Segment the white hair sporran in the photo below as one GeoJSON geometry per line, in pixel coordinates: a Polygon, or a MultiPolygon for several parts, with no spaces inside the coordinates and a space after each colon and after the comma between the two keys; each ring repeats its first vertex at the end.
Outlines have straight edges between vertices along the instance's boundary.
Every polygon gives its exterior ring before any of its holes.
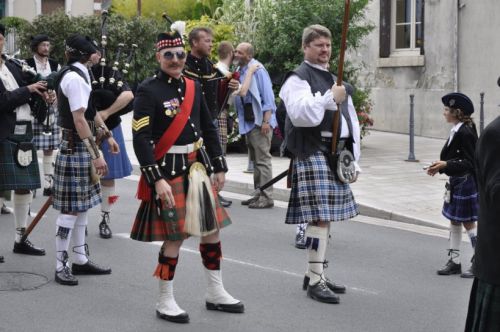
{"type": "Polygon", "coordinates": [[[186,213],[184,231],[189,234],[195,236],[205,236],[215,232],[218,230],[218,225],[216,217],[216,203],[212,188],[211,181],[207,174],[204,166],[199,162],[195,162],[190,167],[188,177],[188,189],[186,197],[186,213]]]}

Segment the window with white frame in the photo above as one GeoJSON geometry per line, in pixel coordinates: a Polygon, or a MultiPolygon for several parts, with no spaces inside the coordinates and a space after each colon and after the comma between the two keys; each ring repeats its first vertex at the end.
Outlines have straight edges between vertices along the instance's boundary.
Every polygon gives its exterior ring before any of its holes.
{"type": "Polygon", "coordinates": [[[392,0],[391,35],[391,49],[393,53],[412,55],[419,55],[423,44],[422,8],[423,0],[392,0]]]}
{"type": "Polygon", "coordinates": [[[5,17],[5,0],[0,0],[0,18],[5,17]]]}

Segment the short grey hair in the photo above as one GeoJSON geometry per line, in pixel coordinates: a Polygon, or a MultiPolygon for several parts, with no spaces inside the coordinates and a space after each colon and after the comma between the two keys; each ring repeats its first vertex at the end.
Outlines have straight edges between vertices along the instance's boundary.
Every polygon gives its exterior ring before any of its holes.
{"type": "Polygon", "coordinates": [[[331,40],[331,33],[329,29],[323,26],[318,24],[314,24],[307,27],[303,30],[302,39],[302,46],[306,46],[314,40],[318,38],[323,37],[327,38],[331,40]]]}

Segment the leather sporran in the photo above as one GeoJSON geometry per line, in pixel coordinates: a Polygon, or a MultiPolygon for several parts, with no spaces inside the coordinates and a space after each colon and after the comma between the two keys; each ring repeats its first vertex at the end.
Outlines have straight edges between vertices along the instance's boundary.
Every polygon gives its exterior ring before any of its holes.
{"type": "Polygon", "coordinates": [[[34,147],[33,143],[29,142],[19,142],[16,146],[14,154],[14,159],[17,165],[22,168],[28,167],[33,161],[33,151],[34,147]]]}
{"type": "Polygon", "coordinates": [[[348,149],[344,149],[336,154],[326,153],[326,158],[331,169],[335,175],[336,179],[343,183],[348,184],[355,182],[356,178],[356,172],[354,164],[355,159],[352,153],[348,149]]]}
{"type": "Polygon", "coordinates": [[[450,202],[451,204],[452,196],[452,188],[450,183],[448,182],[446,182],[445,187],[445,191],[443,197],[444,202],[449,204],[450,202]]]}

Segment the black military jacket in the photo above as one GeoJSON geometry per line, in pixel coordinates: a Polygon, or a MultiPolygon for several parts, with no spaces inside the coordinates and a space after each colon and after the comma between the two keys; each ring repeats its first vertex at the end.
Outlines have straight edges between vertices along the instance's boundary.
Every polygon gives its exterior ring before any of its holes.
{"type": "Polygon", "coordinates": [[[486,127],[478,141],[475,155],[476,177],[479,195],[479,222],[476,248],[475,249],[474,272],[476,277],[488,283],[500,286],[500,173],[500,115],[491,124],[486,127]]]}
{"type": "Polygon", "coordinates": [[[15,65],[7,61],[2,55],[3,63],[10,71],[20,87],[12,91],[7,91],[1,79],[0,82],[0,139],[4,139],[10,136],[14,132],[16,117],[15,109],[24,104],[29,103],[31,96],[29,89],[24,85],[27,85],[23,77],[21,70],[15,65]]]}
{"type": "MultiPolygon", "coordinates": [[[[132,126],[133,132],[133,143],[135,152],[141,166],[153,165],[157,162],[161,167],[164,177],[171,178],[180,175],[186,171],[183,166],[187,159],[186,155],[167,154],[163,160],[155,161],[153,149],[155,145],[172,123],[175,117],[174,110],[181,101],[185,94],[185,80],[182,76],[180,80],[172,78],[160,70],[156,76],[145,80],[139,85],[134,102],[134,113],[132,126]]],[[[189,119],[174,145],[184,145],[194,143],[202,136],[204,143],[203,155],[199,154],[199,159],[205,166],[209,162],[208,172],[213,172],[227,171],[227,166],[224,159],[216,128],[211,117],[202,100],[201,86],[195,81],[195,93],[192,111],[189,119]]]]}
{"type": "Polygon", "coordinates": [[[213,63],[206,57],[200,59],[189,53],[187,57],[184,70],[184,74],[200,83],[206,105],[213,119],[217,118],[219,110],[218,108],[217,97],[218,81],[212,79],[222,76],[214,67],[213,63]]]}
{"type": "Polygon", "coordinates": [[[464,123],[455,134],[449,146],[448,145],[448,138],[441,152],[440,159],[447,162],[447,166],[443,169],[439,173],[444,173],[449,176],[461,176],[469,173],[473,173],[474,168],[473,164],[475,148],[478,137],[474,124],[468,125],[464,123]]]}

